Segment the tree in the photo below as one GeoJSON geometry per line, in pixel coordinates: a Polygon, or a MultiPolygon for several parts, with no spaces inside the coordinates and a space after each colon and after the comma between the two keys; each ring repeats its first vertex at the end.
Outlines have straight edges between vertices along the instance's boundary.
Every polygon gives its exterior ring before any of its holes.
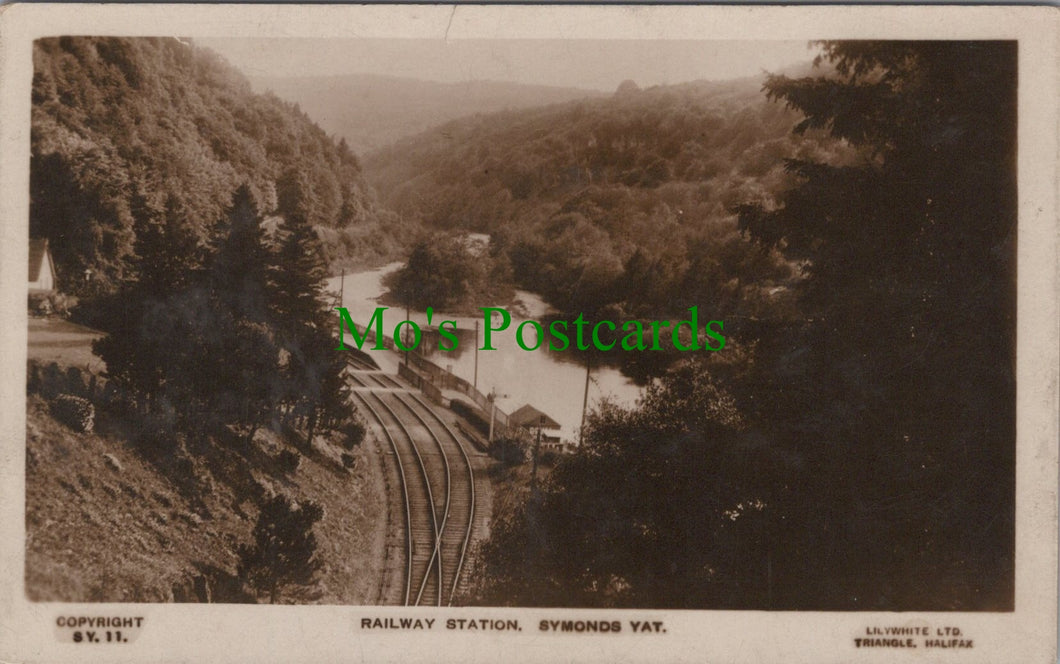
{"type": "Polygon", "coordinates": [[[203,294],[209,306],[194,337],[202,346],[199,362],[208,373],[196,377],[194,384],[198,392],[208,398],[206,402],[223,421],[236,424],[242,429],[245,442],[249,442],[258,428],[270,420],[281,402],[284,393],[278,333],[270,314],[271,276],[275,268],[275,258],[265,234],[254,196],[245,184],[234,192],[228,212],[217,224],[215,248],[207,267],[207,291],[203,294]]]}
{"type": "Polygon", "coordinates": [[[787,503],[805,515],[803,531],[783,543],[791,554],[778,559],[777,573],[794,587],[832,588],[809,602],[834,607],[946,609],[1011,607],[1014,510],[1014,301],[1016,47],[1014,42],[825,42],[819,61],[829,61],[835,73],[798,79],[771,76],[765,93],[804,114],[794,131],[824,130],[856,147],[861,158],[850,162],[788,160],[787,169],[798,181],[773,210],[754,204],[739,207],[741,228],[765,247],[777,248],[804,267],[798,296],[803,321],[762,333],[758,372],[741,390],[742,400],[765,425],[767,434],[803,464],[806,471],[792,480],[787,503]],[[888,578],[888,590],[880,593],[874,580],[888,578]]]}
{"type": "Polygon", "coordinates": [[[326,273],[319,239],[315,230],[295,206],[278,229],[278,249],[270,277],[270,312],[278,333],[281,347],[287,356],[284,374],[286,385],[284,397],[293,407],[294,413],[306,416],[306,448],[310,447],[319,424],[334,428],[354,416],[349,401],[350,391],[344,375],[344,358],[333,350],[332,322],[324,301],[323,281],[326,273]]]}
{"type": "Polygon", "coordinates": [[[475,257],[459,238],[438,236],[418,242],[412,249],[406,266],[395,273],[388,283],[392,294],[400,303],[422,310],[432,306],[435,310],[462,304],[473,294],[480,292],[484,285],[486,273],[484,262],[488,262],[488,257],[475,257]]]}
{"type": "Polygon", "coordinates": [[[764,606],[769,592],[769,541],[759,536],[780,514],[769,479],[776,476],[780,461],[769,448],[736,444],[746,426],[731,396],[711,378],[704,359],[687,360],[649,388],[640,407],[627,410],[609,404],[590,416],[581,447],[557,466],[541,493],[497,524],[484,551],[486,583],[479,598],[486,603],[543,606],[591,606],[683,608],[751,608],[764,606]]]}
{"type": "Polygon", "coordinates": [[[322,566],[322,562],[316,557],[317,543],[312,527],[323,518],[323,508],[312,501],[306,501],[300,504],[294,502],[287,496],[279,494],[266,501],[262,506],[253,533],[253,544],[240,544],[238,551],[239,558],[238,575],[245,583],[258,592],[268,594],[270,603],[276,603],[288,586],[308,586],[314,583],[316,574],[322,566]]]}
{"type": "Polygon", "coordinates": [[[203,265],[204,249],[185,204],[175,195],[171,193],[166,195],[161,211],[147,202],[143,193],[134,197],[132,207],[136,225],[136,260],[137,288],[145,296],[161,300],[188,287],[203,265]],[[144,210],[144,214],[136,214],[140,210],[144,210]]]}
{"type": "Polygon", "coordinates": [[[124,387],[126,398],[145,408],[149,408],[173,375],[174,366],[168,318],[165,311],[184,290],[191,286],[202,266],[203,253],[185,211],[176,197],[170,195],[161,207],[149,193],[138,187],[131,198],[130,206],[135,232],[134,254],[129,259],[130,280],[123,282],[116,293],[101,298],[96,310],[106,313],[100,318],[108,335],[93,343],[94,350],[106,363],[108,376],[124,387]]]}
{"type": "Polygon", "coordinates": [[[334,224],[337,218],[360,222],[357,235],[332,236],[331,253],[354,260],[398,255],[398,235],[379,217],[356,158],[346,145],[335,142],[286,102],[271,94],[255,95],[243,77],[214,53],[175,40],[158,38],[66,37],[39,39],[34,44],[30,178],[30,234],[49,239],[62,289],[80,296],[83,314],[90,313],[95,295],[112,294],[128,280],[134,239],[130,195],[138,189],[155,201],[164,201],[169,192],[177,196],[198,236],[204,240],[210,223],[222,214],[236,186],[244,181],[269,214],[277,207],[275,181],[282,185],[293,176],[310,196],[303,199],[305,215],[314,226],[334,224]],[[350,242],[357,237],[372,237],[373,242],[350,242]]]}
{"type": "MultiPolygon", "coordinates": [[[[37,140],[30,170],[30,203],[31,235],[48,237],[55,256],[57,270],[63,290],[85,297],[112,292],[127,277],[127,260],[132,253],[135,240],[126,192],[130,186],[128,172],[109,139],[98,144],[83,139],[73,133],[49,127],[56,135],[51,137],[51,145],[44,147],[37,140]]],[[[41,132],[35,125],[34,138],[41,132]]]]}
{"type": "Polygon", "coordinates": [[[210,285],[214,296],[219,298],[236,315],[247,318],[255,322],[264,322],[268,316],[269,277],[273,261],[262,224],[262,219],[254,196],[248,185],[244,184],[234,191],[230,205],[219,221],[214,232],[216,247],[210,262],[210,285]]]}
{"type": "MultiPolygon", "coordinates": [[[[844,610],[1006,610],[1013,606],[1014,424],[1015,43],[841,42],[822,45],[834,72],[802,79],[770,78],[765,91],[806,116],[796,129],[826,131],[853,147],[787,161],[793,185],[776,204],[758,201],[738,207],[740,228],[766,251],[748,252],[744,241],[719,235],[710,252],[695,251],[689,260],[715,284],[736,276],[735,290],[762,290],[763,282],[787,278],[785,264],[798,266],[797,301],[759,301],[761,316],[740,320],[731,341],[740,354],[694,358],[660,380],[636,410],[605,408],[592,417],[582,449],[556,467],[544,492],[498,523],[485,550],[483,601],[529,604],[844,610]]],[[[653,270],[652,253],[629,259],[634,274],[653,270]]]]}
{"type": "Polygon", "coordinates": [[[310,187],[304,172],[297,168],[289,168],[276,180],[277,213],[289,222],[310,223],[312,210],[314,209],[310,187]]]}

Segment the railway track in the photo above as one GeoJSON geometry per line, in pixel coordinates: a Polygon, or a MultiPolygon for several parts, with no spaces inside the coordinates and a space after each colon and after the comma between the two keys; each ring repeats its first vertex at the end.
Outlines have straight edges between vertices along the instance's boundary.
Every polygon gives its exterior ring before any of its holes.
{"type": "Polygon", "coordinates": [[[394,453],[403,505],[405,528],[403,605],[450,606],[458,596],[464,582],[463,575],[476,522],[476,479],[471,459],[459,437],[428,403],[415,393],[391,389],[401,384],[384,374],[359,373],[355,375],[363,387],[353,393],[370,418],[380,426],[394,453]],[[372,390],[371,378],[378,384],[378,391],[372,390]]]}

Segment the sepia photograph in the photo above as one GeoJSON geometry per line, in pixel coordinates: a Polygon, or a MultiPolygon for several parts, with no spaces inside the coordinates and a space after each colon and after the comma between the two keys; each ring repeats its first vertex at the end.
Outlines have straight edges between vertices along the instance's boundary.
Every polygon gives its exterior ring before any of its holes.
{"type": "MultiPolygon", "coordinates": [[[[734,39],[534,32],[518,38],[469,29],[451,40],[454,7],[444,34],[312,31],[61,31],[23,38],[27,87],[4,81],[3,101],[27,109],[25,164],[5,155],[3,178],[20,169],[21,221],[4,220],[4,240],[28,260],[25,296],[6,270],[3,296],[18,305],[20,375],[5,376],[23,419],[5,451],[5,486],[18,479],[18,567],[8,571],[27,611],[41,611],[60,641],[108,646],[147,634],[158,609],[209,603],[244,619],[270,607],[342,607],[346,631],[361,639],[440,633],[466,639],[573,638],[587,660],[600,640],[638,637],[637,658],[679,628],[673,617],[772,620],[833,613],[855,620],[815,662],[863,657],[981,658],[1003,645],[965,619],[1009,620],[1028,614],[1020,594],[1023,488],[1052,498],[1033,507],[1051,606],[1033,605],[1056,619],[1056,459],[1055,382],[1056,274],[1056,205],[1036,220],[1039,252],[1026,243],[1026,153],[1028,80],[1036,76],[1018,34],[868,38],[822,29],[734,39]],[[1032,335],[1045,340],[1043,375],[1022,371],[1032,335]],[[1040,396],[1034,439],[1017,394],[1040,396]],[[1020,469],[1031,451],[1042,473],[1024,482],[1020,469]],[[1043,301],[1044,322],[1029,330],[1026,313],[1043,301]]],[[[526,660],[563,657],[559,641],[526,660]]],[[[1055,149],[1056,97],[1046,104],[1055,149]]],[[[393,639],[382,661],[404,660],[393,639]]],[[[1047,662],[1056,640],[1030,652],[1047,662]]],[[[1056,174],[1055,153],[1039,175],[1056,174]]],[[[675,662],[697,652],[674,647],[675,662]]]]}

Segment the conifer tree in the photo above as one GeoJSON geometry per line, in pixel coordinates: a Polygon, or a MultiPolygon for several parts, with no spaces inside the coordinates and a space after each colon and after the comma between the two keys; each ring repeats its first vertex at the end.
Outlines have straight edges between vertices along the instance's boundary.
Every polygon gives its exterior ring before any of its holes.
{"type": "Polygon", "coordinates": [[[300,201],[302,194],[297,180],[292,179],[283,187],[278,187],[287,215],[278,230],[278,246],[270,283],[271,295],[270,309],[286,356],[286,366],[284,371],[286,400],[293,405],[295,414],[306,417],[306,434],[305,447],[309,448],[320,424],[337,425],[352,416],[352,409],[348,403],[349,391],[344,377],[342,357],[333,350],[331,320],[324,301],[323,280],[326,275],[321,244],[315,229],[309,224],[300,201]]]}
{"type": "Polygon", "coordinates": [[[136,278],[123,283],[118,292],[110,297],[100,306],[108,313],[104,317],[107,335],[93,343],[93,350],[106,364],[108,378],[124,388],[124,398],[136,407],[147,409],[159,389],[164,375],[163,358],[157,354],[153,338],[144,335],[142,325],[151,300],[156,303],[163,296],[151,282],[150,272],[154,263],[163,261],[165,246],[162,227],[162,209],[137,186],[131,198],[129,206],[136,232],[135,253],[131,261],[136,278]]]}
{"type": "Polygon", "coordinates": [[[268,594],[270,603],[276,603],[286,587],[293,586],[309,586],[323,563],[316,557],[317,543],[312,527],[323,517],[323,508],[310,500],[298,505],[285,495],[280,494],[266,501],[262,506],[253,533],[254,543],[240,545],[238,575],[253,589],[268,594]]]}
{"type": "Polygon", "coordinates": [[[162,206],[139,185],[129,201],[136,237],[129,273],[133,276],[109,300],[106,319],[108,336],[96,342],[94,349],[107,364],[109,376],[125,388],[126,396],[144,408],[149,408],[166,383],[173,378],[172,330],[168,327],[170,320],[167,310],[190,284],[201,266],[202,256],[197,238],[178,199],[170,195],[162,206]]]}
{"type": "Polygon", "coordinates": [[[163,208],[153,216],[157,221],[137,225],[136,264],[139,290],[146,296],[162,300],[188,287],[202,266],[204,252],[186,207],[178,197],[171,193],[166,196],[163,208]]]}
{"type": "Polygon", "coordinates": [[[239,316],[255,322],[264,322],[267,317],[268,284],[270,268],[273,262],[266,239],[257,203],[249,187],[244,184],[236,190],[225,216],[220,220],[215,231],[216,250],[210,268],[211,283],[214,293],[239,316]]]}
{"type": "MultiPolygon", "coordinates": [[[[804,528],[784,545],[806,554],[779,557],[774,572],[811,587],[830,577],[900,579],[877,604],[880,608],[914,600],[920,609],[1011,605],[1014,478],[1014,294],[1016,42],[827,42],[822,53],[836,73],[799,79],[771,76],[765,92],[805,115],[796,132],[822,128],[858,148],[861,158],[850,164],[791,159],[787,167],[800,181],[774,210],[750,204],[739,209],[741,226],[763,246],[777,247],[805,267],[799,302],[804,322],[762,335],[757,379],[745,382],[745,400],[768,425],[777,445],[788,448],[807,470],[782,501],[792,515],[802,514],[804,528]],[[864,543],[887,541],[886,551],[864,543]]],[[[854,583],[845,594],[839,587],[830,600],[847,605],[874,592],[854,583]]]]}
{"type": "Polygon", "coordinates": [[[196,361],[200,373],[194,381],[201,393],[211,395],[207,405],[224,419],[240,426],[247,442],[257,429],[271,418],[282,395],[282,388],[278,341],[269,314],[270,277],[274,264],[254,198],[246,185],[237,188],[227,215],[219,222],[215,250],[210,261],[207,299],[211,314],[200,321],[195,335],[202,344],[202,354],[196,361]]]}

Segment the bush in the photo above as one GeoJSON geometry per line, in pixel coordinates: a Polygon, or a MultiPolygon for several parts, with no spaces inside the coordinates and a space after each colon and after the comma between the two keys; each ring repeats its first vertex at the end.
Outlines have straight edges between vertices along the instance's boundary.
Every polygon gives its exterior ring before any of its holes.
{"type": "Polygon", "coordinates": [[[542,465],[555,466],[559,461],[561,457],[560,453],[554,450],[548,450],[543,452],[539,456],[539,461],[542,465]]]}
{"type": "Polygon", "coordinates": [[[76,396],[84,398],[90,398],[90,395],[84,372],[80,368],[71,366],[66,369],[66,391],[76,396]]]}
{"type": "Polygon", "coordinates": [[[55,418],[62,423],[75,431],[82,432],[90,432],[94,427],[95,409],[91,402],[83,398],[70,394],[60,394],[51,404],[51,411],[55,418]]]}
{"type": "Polygon", "coordinates": [[[345,452],[341,454],[341,459],[344,467],[351,470],[354,468],[356,460],[352,454],[346,453],[345,452]]]}
{"type": "Polygon", "coordinates": [[[275,459],[281,471],[288,474],[292,474],[298,470],[302,459],[301,455],[293,451],[284,449],[278,454],[275,459]]]}
{"type": "Polygon", "coordinates": [[[30,359],[27,363],[27,394],[41,393],[43,390],[43,380],[41,367],[39,363],[30,359]]]}
{"type": "Polygon", "coordinates": [[[363,421],[358,418],[351,418],[344,423],[339,429],[342,447],[347,451],[351,451],[362,443],[366,434],[366,427],[363,421]]]}
{"type": "Polygon", "coordinates": [[[315,576],[322,564],[315,556],[317,541],[312,531],[313,525],[324,517],[323,507],[311,501],[307,501],[300,505],[281,494],[269,499],[263,504],[253,532],[254,543],[250,545],[240,545],[238,552],[239,558],[238,575],[251,589],[268,594],[270,603],[276,603],[286,586],[309,586],[315,582],[315,576]]]}
{"type": "Polygon", "coordinates": [[[489,450],[489,455],[505,466],[513,466],[526,462],[533,443],[529,440],[529,436],[523,431],[519,430],[511,434],[495,439],[489,450]]]}
{"type": "Polygon", "coordinates": [[[40,373],[40,393],[47,399],[53,399],[63,393],[67,392],[64,374],[56,362],[52,362],[42,367],[40,373]]]}
{"type": "Polygon", "coordinates": [[[96,396],[103,392],[102,385],[95,374],[77,367],[66,367],[65,370],[55,362],[44,364],[37,360],[27,360],[27,394],[35,393],[40,394],[46,399],[51,400],[62,394],[68,394],[94,401],[96,396]]]}

